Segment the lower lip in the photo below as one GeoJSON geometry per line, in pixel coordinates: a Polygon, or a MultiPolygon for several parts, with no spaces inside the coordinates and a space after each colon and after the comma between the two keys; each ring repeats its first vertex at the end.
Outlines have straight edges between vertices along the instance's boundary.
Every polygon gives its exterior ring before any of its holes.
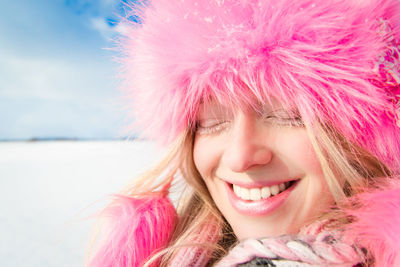
{"type": "Polygon", "coordinates": [[[277,195],[267,198],[255,201],[248,200],[244,200],[238,197],[233,191],[232,187],[227,183],[225,183],[227,188],[228,196],[229,200],[231,204],[239,213],[250,216],[263,216],[273,212],[276,209],[283,204],[293,190],[297,183],[292,185],[287,189],[277,195]]]}

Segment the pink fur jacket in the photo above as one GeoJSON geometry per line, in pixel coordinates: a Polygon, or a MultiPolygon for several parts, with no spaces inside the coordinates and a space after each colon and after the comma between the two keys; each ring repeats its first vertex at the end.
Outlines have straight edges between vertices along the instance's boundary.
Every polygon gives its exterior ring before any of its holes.
{"type": "MultiPolygon", "coordinates": [[[[324,222],[317,222],[305,228],[297,235],[288,235],[275,238],[251,239],[240,242],[222,260],[217,263],[217,267],[228,266],[370,266],[380,267],[384,266],[395,267],[400,266],[400,182],[396,181],[391,183],[387,186],[354,196],[347,203],[347,208],[343,208],[345,212],[352,222],[342,228],[334,230],[324,230],[324,222]]],[[[170,231],[163,231],[171,226],[173,218],[153,218],[151,223],[147,221],[152,208],[165,208],[164,214],[174,214],[171,202],[165,197],[149,199],[149,203],[143,201],[138,205],[137,199],[122,197],[112,206],[108,208],[106,216],[110,219],[106,229],[105,237],[100,248],[91,260],[88,266],[116,266],[120,267],[135,266],[142,266],[145,259],[170,238],[170,231]],[[162,243],[155,243],[145,239],[149,232],[160,235],[155,239],[162,243]],[[155,229],[144,229],[148,224],[152,224],[155,229]]],[[[187,251],[181,266],[192,266],[196,267],[207,266],[208,259],[198,257],[199,250],[187,251]]],[[[174,264],[178,264],[175,259],[174,264]]]]}

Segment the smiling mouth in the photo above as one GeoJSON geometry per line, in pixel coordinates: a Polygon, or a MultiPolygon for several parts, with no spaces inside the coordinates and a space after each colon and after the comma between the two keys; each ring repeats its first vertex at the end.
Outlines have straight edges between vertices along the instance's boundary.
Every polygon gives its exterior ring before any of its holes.
{"type": "Polygon", "coordinates": [[[291,181],[278,184],[270,186],[266,186],[258,188],[247,188],[243,187],[233,184],[229,184],[232,190],[237,197],[243,200],[247,200],[256,201],[269,198],[278,195],[283,192],[292,187],[296,184],[298,180],[293,180],[295,181],[291,181]]]}

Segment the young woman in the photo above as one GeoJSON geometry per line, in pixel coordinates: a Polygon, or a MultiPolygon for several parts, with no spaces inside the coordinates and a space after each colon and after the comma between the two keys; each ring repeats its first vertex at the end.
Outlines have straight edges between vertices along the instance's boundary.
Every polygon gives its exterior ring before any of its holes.
{"type": "Polygon", "coordinates": [[[131,3],[127,16],[141,22],[124,21],[126,36],[121,41],[123,56],[125,85],[131,97],[136,129],[140,129],[145,136],[170,146],[170,151],[162,162],[114,199],[102,213],[103,222],[99,242],[90,259],[89,266],[143,266],[301,266],[400,266],[400,139],[399,107],[400,103],[400,2],[396,0],[326,0],[322,1],[258,0],[175,0],[154,0],[131,3]],[[183,192],[175,209],[168,197],[168,193],[183,192]]]}

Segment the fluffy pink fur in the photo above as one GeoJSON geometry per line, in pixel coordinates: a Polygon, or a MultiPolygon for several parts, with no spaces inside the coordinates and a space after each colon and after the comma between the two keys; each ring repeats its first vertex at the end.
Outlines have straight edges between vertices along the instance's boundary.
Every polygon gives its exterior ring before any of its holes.
{"type": "MultiPolygon", "coordinates": [[[[142,266],[147,258],[164,247],[171,237],[174,228],[177,215],[174,207],[170,200],[161,194],[155,194],[146,198],[137,199],[130,197],[116,196],[114,203],[101,214],[106,221],[102,228],[102,234],[99,238],[95,253],[91,258],[88,266],[93,267],[122,267],[131,266],[133,267],[142,266]]],[[[150,266],[158,266],[157,260],[150,266]]]]}
{"type": "Polygon", "coordinates": [[[400,182],[396,179],[386,188],[380,188],[374,191],[357,195],[351,200],[351,203],[357,203],[357,209],[352,208],[347,210],[347,214],[354,217],[354,222],[347,228],[347,233],[351,240],[355,240],[360,247],[364,247],[373,256],[374,260],[373,266],[400,266],[400,182]]]}
{"type": "MultiPolygon", "coordinates": [[[[185,128],[194,126],[199,105],[203,101],[214,98],[221,102],[234,105],[258,107],[260,103],[267,103],[270,98],[275,98],[288,108],[297,107],[304,120],[311,123],[320,119],[338,129],[345,137],[359,144],[388,165],[393,173],[400,172],[400,128],[396,126],[387,88],[375,64],[388,51],[389,41],[393,36],[400,41],[400,0],[223,0],[153,0],[148,8],[144,8],[144,4],[131,4],[143,22],[141,25],[126,21],[127,33],[121,40],[124,86],[132,102],[130,107],[135,118],[134,128],[142,131],[145,136],[168,143],[175,139],[185,128]],[[385,20],[391,27],[393,33],[382,33],[379,22],[385,20]]],[[[400,266],[400,261],[396,251],[400,251],[400,230],[395,226],[400,224],[398,189],[360,195],[358,199],[364,208],[349,212],[358,219],[352,226],[360,241],[376,258],[377,266],[385,266],[385,261],[400,266]],[[389,216],[394,223],[385,220],[389,216]]],[[[150,203],[144,200],[142,213],[150,216],[135,217],[130,213],[122,217],[122,227],[107,228],[114,231],[118,229],[113,246],[103,247],[104,258],[99,258],[99,262],[109,262],[113,259],[121,263],[140,262],[150,254],[152,248],[159,248],[168,237],[164,231],[159,239],[155,237],[164,226],[166,221],[158,221],[162,213],[146,213],[150,203]],[[152,241],[141,244],[136,241],[131,243],[137,233],[145,239],[147,234],[141,234],[142,219],[152,241]],[[142,249],[131,249],[131,244],[142,249]],[[158,225],[153,231],[152,224],[158,225]]],[[[121,215],[126,208],[135,209],[139,206],[121,205],[115,211],[121,215]]],[[[169,215],[174,214],[168,205],[160,205],[169,215]]],[[[133,203],[140,200],[128,199],[126,203],[133,203]]],[[[172,218],[167,220],[167,225],[172,226],[172,218]]]]}
{"type": "Polygon", "coordinates": [[[148,8],[143,8],[143,4],[131,4],[136,10],[140,7],[139,17],[144,21],[142,25],[126,22],[127,34],[121,41],[123,56],[125,88],[130,96],[135,128],[142,131],[145,136],[169,143],[187,126],[193,126],[200,101],[213,97],[225,103],[254,106],[258,103],[265,103],[270,97],[274,97],[284,104],[298,107],[304,120],[311,121],[318,119],[331,123],[345,135],[376,155],[391,167],[398,169],[400,156],[399,128],[395,126],[393,111],[384,88],[379,82],[380,76],[374,68],[376,62],[387,49],[387,39],[391,37],[380,33],[378,20],[383,19],[389,22],[396,38],[400,38],[400,5],[398,0],[262,0],[247,1],[227,0],[187,0],[183,1],[153,0],[148,8]]]}

